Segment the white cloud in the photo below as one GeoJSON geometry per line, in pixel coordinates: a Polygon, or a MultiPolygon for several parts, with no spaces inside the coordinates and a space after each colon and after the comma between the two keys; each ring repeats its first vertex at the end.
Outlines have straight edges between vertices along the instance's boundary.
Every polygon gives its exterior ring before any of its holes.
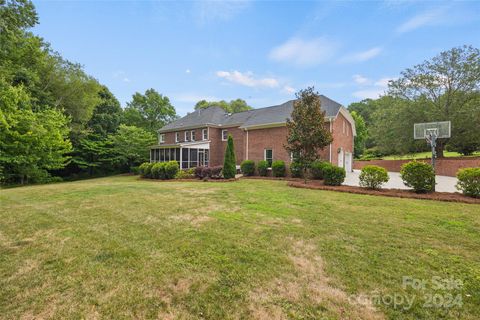
{"type": "Polygon", "coordinates": [[[114,78],[126,83],[132,82],[131,81],[129,77],[128,77],[124,71],[120,70],[117,71],[113,73],[113,75],[114,78]]]}
{"type": "Polygon", "coordinates": [[[383,50],[381,47],[373,47],[373,48],[363,51],[350,54],[347,55],[340,59],[340,62],[344,63],[348,63],[363,62],[371,59],[379,55],[383,50]]]}
{"type": "Polygon", "coordinates": [[[292,94],[296,92],[296,89],[290,86],[286,85],[283,88],[283,92],[287,94],[292,94]]]}
{"type": "Polygon", "coordinates": [[[279,46],[272,49],[269,55],[269,57],[273,60],[281,62],[289,62],[301,66],[313,66],[325,62],[333,57],[338,48],[338,44],[323,37],[305,40],[298,38],[292,38],[279,46]]]}
{"type": "Polygon", "coordinates": [[[362,99],[375,99],[377,98],[384,93],[385,89],[383,88],[376,88],[378,89],[373,89],[361,90],[355,91],[353,94],[354,97],[362,99]]]}
{"type": "Polygon", "coordinates": [[[217,76],[226,80],[233,83],[249,87],[263,87],[274,88],[279,86],[279,82],[277,79],[268,77],[264,78],[255,78],[252,72],[243,73],[235,70],[230,72],[228,71],[217,71],[216,74],[217,76]]]}
{"type": "Polygon", "coordinates": [[[356,74],[352,76],[352,77],[355,83],[359,84],[360,85],[365,85],[371,82],[370,81],[370,80],[362,75],[356,74]]]}
{"type": "Polygon", "coordinates": [[[448,19],[445,8],[441,8],[433,10],[427,11],[420,14],[414,16],[399,26],[396,30],[397,33],[405,33],[419,28],[425,26],[437,25],[442,23],[448,19]]]}
{"type": "Polygon", "coordinates": [[[374,85],[377,86],[381,87],[386,88],[388,87],[389,81],[394,80],[394,78],[384,77],[386,78],[382,78],[375,82],[374,85]]]}
{"type": "Polygon", "coordinates": [[[191,72],[191,70],[190,69],[186,69],[185,72],[186,74],[190,74],[191,72]]]}

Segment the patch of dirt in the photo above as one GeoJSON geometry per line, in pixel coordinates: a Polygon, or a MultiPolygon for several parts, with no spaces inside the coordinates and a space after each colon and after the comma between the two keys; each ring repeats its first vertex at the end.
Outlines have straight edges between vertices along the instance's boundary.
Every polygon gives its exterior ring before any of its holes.
{"type": "Polygon", "coordinates": [[[184,222],[188,222],[193,226],[198,227],[202,225],[203,223],[208,222],[214,220],[214,218],[204,215],[198,215],[185,214],[181,215],[177,215],[171,216],[169,218],[175,221],[184,222]]]}
{"type": "Polygon", "coordinates": [[[281,302],[287,300],[287,305],[292,305],[298,307],[304,304],[314,304],[321,305],[326,308],[328,313],[337,318],[344,319],[384,319],[384,315],[376,310],[373,305],[362,304],[357,302],[359,300],[342,290],[331,285],[330,280],[325,273],[323,261],[315,252],[317,248],[313,245],[300,240],[291,239],[292,247],[289,257],[294,267],[294,272],[283,277],[275,279],[264,287],[253,290],[249,296],[250,302],[249,311],[254,319],[286,319],[291,316],[291,312],[295,313],[295,310],[283,310],[281,302]]]}
{"type": "Polygon", "coordinates": [[[374,190],[360,187],[350,186],[327,186],[322,183],[324,182],[312,180],[314,181],[308,181],[307,184],[297,181],[290,181],[287,185],[291,187],[311,189],[321,190],[336,191],[349,193],[370,195],[391,197],[419,199],[466,203],[473,204],[480,204],[480,199],[468,197],[458,193],[435,192],[429,193],[418,194],[412,191],[396,189],[386,189],[374,190]]]}

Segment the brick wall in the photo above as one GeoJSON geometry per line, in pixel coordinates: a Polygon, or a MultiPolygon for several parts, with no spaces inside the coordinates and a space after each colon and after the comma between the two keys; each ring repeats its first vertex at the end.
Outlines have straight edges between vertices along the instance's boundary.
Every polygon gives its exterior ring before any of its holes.
{"type": "Polygon", "coordinates": [[[238,128],[240,127],[220,128],[209,128],[210,132],[210,160],[211,166],[223,165],[225,149],[226,151],[227,141],[222,141],[222,130],[227,130],[228,134],[232,135],[234,146],[236,158],[236,163],[239,165],[245,158],[245,154],[246,134],[243,129],[238,128]]]}
{"type": "Polygon", "coordinates": [[[181,130],[173,132],[168,132],[164,133],[165,135],[165,140],[164,144],[172,144],[176,143],[175,138],[175,133],[178,132],[180,133],[180,138],[179,142],[185,142],[185,131],[189,132],[188,133],[188,137],[190,140],[191,131],[195,131],[195,141],[202,141],[202,129],[207,129],[205,128],[196,128],[198,129],[185,130],[181,130]]]}
{"type": "Polygon", "coordinates": [[[248,133],[248,159],[257,162],[264,159],[264,149],[272,149],[273,157],[273,161],[278,160],[282,160],[289,164],[290,160],[290,156],[283,146],[286,142],[287,132],[286,126],[278,127],[261,129],[249,130],[248,133]]]}
{"type": "MultiPolygon", "coordinates": [[[[466,158],[456,157],[454,158],[445,158],[437,159],[436,164],[436,172],[438,175],[451,176],[456,176],[456,172],[461,168],[474,167],[480,167],[480,157],[470,157],[466,158]]],[[[369,160],[361,161],[355,160],[353,168],[359,170],[368,165],[375,165],[383,167],[389,171],[395,172],[399,172],[402,165],[405,163],[412,161],[413,160],[369,160]]],[[[431,159],[416,159],[419,161],[431,163],[431,159]]]]}
{"type": "Polygon", "coordinates": [[[339,114],[332,124],[332,130],[333,140],[331,149],[332,151],[332,162],[334,165],[338,165],[339,152],[338,154],[339,148],[342,148],[344,152],[344,157],[346,152],[353,153],[353,139],[354,139],[351,125],[341,113],[339,114]]]}

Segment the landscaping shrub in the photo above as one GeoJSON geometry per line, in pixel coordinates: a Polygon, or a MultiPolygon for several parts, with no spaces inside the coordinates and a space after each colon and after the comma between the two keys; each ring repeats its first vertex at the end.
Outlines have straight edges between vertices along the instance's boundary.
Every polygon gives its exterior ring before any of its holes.
{"type": "Polygon", "coordinates": [[[384,183],[388,182],[389,178],[388,173],[386,169],[382,167],[373,165],[366,165],[361,171],[359,178],[360,182],[359,183],[360,186],[372,189],[379,189],[384,183]]]}
{"type": "Polygon", "coordinates": [[[144,162],[146,163],[142,163],[139,167],[139,174],[143,177],[145,177],[145,172],[147,165],[148,167],[150,163],[148,162],[144,162]]]}
{"type": "Polygon", "coordinates": [[[257,169],[260,176],[267,176],[268,170],[268,162],[264,160],[262,160],[258,162],[257,169]]]}
{"type": "Polygon", "coordinates": [[[145,166],[144,171],[144,177],[148,178],[152,178],[152,171],[153,165],[156,163],[147,163],[149,164],[145,166]]]}
{"type": "Polygon", "coordinates": [[[173,179],[179,170],[179,165],[177,161],[173,160],[173,161],[166,162],[164,167],[165,175],[165,179],[173,179]]]}
{"type": "Polygon", "coordinates": [[[294,161],[290,164],[289,168],[291,176],[295,178],[299,178],[303,176],[303,169],[299,163],[294,161]]]}
{"type": "Polygon", "coordinates": [[[244,160],[241,164],[241,169],[242,173],[246,176],[253,176],[255,173],[255,162],[252,160],[244,160]]]}
{"type": "Polygon", "coordinates": [[[272,175],[275,177],[285,177],[286,173],[286,169],[285,162],[281,160],[277,160],[272,162],[272,175]]]}
{"type": "Polygon", "coordinates": [[[435,183],[435,173],[433,167],[429,164],[422,162],[412,161],[402,165],[400,173],[401,177],[405,185],[412,188],[417,193],[421,193],[434,191],[435,183]]]}
{"type": "Polygon", "coordinates": [[[195,176],[199,179],[202,179],[203,177],[203,169],[206,167],[200,166],[199,166],[195,168],[194,171],[195,176]]]}
{"type": "Polygon", "coordinates": [[[165,163],[161,163],[157,162],[158,163],[154,163],[151,169],[151,178],[158,179],[165,179],[165,163]]]}
{"type": "Polygon", "coordinates": [[[324,169],[333,165],[328,162],[324,161],[316,161],[312,163],[310,167],[310,172],[313,179],[318,179],[320,180],[324,179],[324,169]]]}
{"type": "Polygon", "coordinates": [[[480,198],[480,167],[478,168],[466,168],[458,170],[457,175],[458,182],[457,183],[456,188],[461,191],[463,194],[471,197],[480,198]]]}
{"type": "Polygon", "coordinates": [[[337,186],[341,185],[344,181],[345,180],[346,172],[344,168],[339,167],[329,164],[329,165],[324,167],[323,172],[324,184],[327,185],[333,186],[337,186]]]}
{"type": "Polygon", "coordinates": [[[130,171],[129,169],[130,173],[131,173],[135,175],[139,175],[140,174],[140,170],[139,166],[134,166],[130,167],[130,171]]]}
{"type": "Polygon", "coordinates": [[[236,163],[234,147],[233,139],[231,135],[228,135],[227,148],[226,146],[224,161],[223,172],[223,176],[227,179],[234,178],[236,174],[236,163]]]}
{"type": "Polygon", "coordinates": [[[222,176],[223,167],[221,166],[215,166],[207,168],[209,171],[209,177],[213,179],[220,179],[225,176],[222,176]]]}
{"type": "Polygon", "coordinates": [[[189,169],[179,170],[175,176],[175,179],[194,179],[196,176],[194,167],[189,169]]]}

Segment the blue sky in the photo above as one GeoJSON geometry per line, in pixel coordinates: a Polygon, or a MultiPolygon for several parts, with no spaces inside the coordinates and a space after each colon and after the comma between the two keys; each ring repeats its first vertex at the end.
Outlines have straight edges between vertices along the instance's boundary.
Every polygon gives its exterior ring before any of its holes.
{"type": "Polygon", "coordinates": [[[69,60],[81,63],[87,72],[109,87],[124,106],[134,93],[153,88],[170,98],[178,113],[182,115],[192,110],[195,102],[201,99],[213,100],[242,98],[254,107],[263,107],[280,103],[293,98],[296,90],[312,85],[321,93],[345,105],[366,98],[374,98],[383,92],[389,79],[397,78],[402,70],[432,57],[444,50],[465,44],[480,47],[480,2],[418,2],[414,1],[350,2],[265,2],[186,2],[126,1],[34,1],[39,15],[40,23],[33,31],[51,43],[53,48],[69,60]]]}

